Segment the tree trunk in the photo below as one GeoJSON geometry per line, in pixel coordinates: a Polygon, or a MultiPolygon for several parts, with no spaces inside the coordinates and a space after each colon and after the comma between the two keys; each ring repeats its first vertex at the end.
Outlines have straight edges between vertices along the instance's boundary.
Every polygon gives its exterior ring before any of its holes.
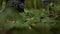
{"type": "Polygon", "coordinates": [[[0,0],[0,11],[2,7],[2,4],[3,0],[0,0]]]}
{"type": "Polygon", "coordinates": [[[13,2],[13,0],[6,0],[6,3],[7,7],[10,7],[14,5],[13,2]]]}

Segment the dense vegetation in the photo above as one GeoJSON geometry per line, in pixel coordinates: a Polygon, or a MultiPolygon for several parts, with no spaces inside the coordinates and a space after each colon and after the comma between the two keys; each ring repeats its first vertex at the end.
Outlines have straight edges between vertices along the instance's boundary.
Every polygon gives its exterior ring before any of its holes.
{"type": "Polygon", "coordinates": [[[26,11],[21,13],[19,12],[18,11],[16,8],[18,7],[14,5],[16,4],[20,1],[19,0],[15,1],[15,4],[12,4],[13,0],[8,0],[10,2],[7,2],[7,0],[3,0],[4,1],[0,0],[0,34],[60,34],[60,4],[59,6],[60,2],[59,4],[60,1],[58,0],[54,0],[54,3],[49,3],[51,4],[47,3],[47,5],[44,5],[41,0],[26,0],[25,2],[25,6],[24,11],[26,11]],[[47,7],[47,10],[46,10],[42,7],[47,7]],[[13,7],[10,7],[10,5],[13,5],[13,7]]]}

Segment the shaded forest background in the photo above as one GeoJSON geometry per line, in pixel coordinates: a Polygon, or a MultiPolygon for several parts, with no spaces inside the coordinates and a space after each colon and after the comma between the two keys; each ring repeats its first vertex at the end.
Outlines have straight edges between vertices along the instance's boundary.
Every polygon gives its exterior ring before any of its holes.
{"type": "Polygon", "coordinates": [[[51,4],[47,3],[48,5],[45,5],[42,3],[42,0],[25,0],[25,7],[24,10],[25,12],[21,13],[18,12],[18,10],[16,9],[17,6],[14,5],[17,4],[19,2],[19,0],[14,1],[14,0],[8,0],[8,1],[7,0],[0,0],[0,34],[60,34],[60,0],[54,0],[54,3],[51,3],[51,4]],[[42,7],[47,6],[47,10],[46,10],[42,7]],[[51,10],[48,10],[49,9],[49,5],[51,7],[51,10]],[[52,4],[55,5],[52,7],[52,4]],[[10,7],[12,5],[12,7],[10,7]],[[13,2],[14,2],[14,3],[13,2]],[[51,6],[50,5],[51,5],[51,6]]]}

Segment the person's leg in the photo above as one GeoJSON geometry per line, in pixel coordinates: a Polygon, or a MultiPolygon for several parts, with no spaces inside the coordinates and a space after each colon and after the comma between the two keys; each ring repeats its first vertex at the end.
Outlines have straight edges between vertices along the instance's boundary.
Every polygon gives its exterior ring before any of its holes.
{"type": "Polygon", "coordinates": [[[18,6],[19,12],[24,12],[24,8],[25,0],[20,0],[20,3],[19,1],[18,6]]]}
{"type": "Polygon", "coordinates": [[[21,0],[19,1],[25,3],[25,0],[21,0]]]}
{"type": "Polygon", "coordinates": [[[48,4],[48,0],[42,0],[43,6],[43,7],[47,12],[48,6],[47,8],[48,4]]]}

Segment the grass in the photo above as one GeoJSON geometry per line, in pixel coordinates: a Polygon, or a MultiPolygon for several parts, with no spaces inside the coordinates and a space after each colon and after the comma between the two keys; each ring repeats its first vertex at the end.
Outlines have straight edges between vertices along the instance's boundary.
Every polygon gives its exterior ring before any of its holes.
{"type": "MultiPolygon", "coordinates": [[[[0,25],[1,27],[4,27],[8,29],[15,27],[22,28],[23,29],[23,28],[27,28],[27,30],[19,31],[20,33],[25,34],[26,33],[26,34],[37,34],[38,33],[38,34],[51,34],[50,30],[52,27],[54,23],[57,23],[57,22],[54,17],[53,18],[46,17],[46,11],[42,9],[38,10],[37,9],[25,9],[25,13],[18,13],[17,10],[13,8],[7,8],[7,9],[6,8],[5,11],[0,13],[0,25]],[[32,30],[29,30],[28,27],[29,25],[32,25],[33,26],[32,30]],[[44,18],[43,19],[40,19],[41,16],[44,16],[44,18]],[[33,24],[35,24],[34,26],[33,24]],[[23,15],[25,15],[23,16],[23,15]],[[26,20],[26,21],[25,21],[26,20]]],[[[58,11],[58,10],[57,11],[58,11]]],[[[54,25],[55,26],[55,25],[54,25]]],[[[58,25],[59,26],[59,25],[58,25]]],[[[59,27],[58,28],[59,28],[59,27]]]]}

